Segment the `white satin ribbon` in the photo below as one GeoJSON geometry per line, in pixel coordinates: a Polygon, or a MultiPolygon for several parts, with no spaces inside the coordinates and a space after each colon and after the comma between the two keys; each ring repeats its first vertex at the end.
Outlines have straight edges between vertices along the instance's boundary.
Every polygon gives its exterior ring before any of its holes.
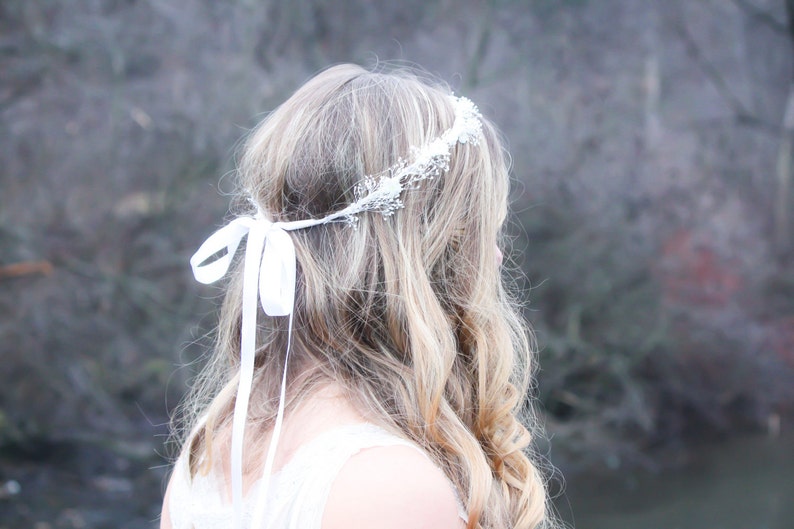
{"type": "Polygon", "coordinates": [[[263,488],[258,499],[264,501],[283,419],[287,370],[290,352],[296,276],[296,262],[295,249],[292,239],[285,231],[305,226],[292,226],[288,223],[272,223],[260,214],[256,217],[238,217],[214,233],[205,241],[191,258],[190,263],[196,280],[205,284],[213,283],[226,274],[242,238],[247,236],[244,264],[241,341],[240,376],[233,416],[231,458],[232,499],[233,507],[233,527],[241,529],[243,487],[242,470],[244,435],[249,400],[252,384],[256,343],[258,300],[267,316],[289,316],[287,348],[280,392],[279,405],[264,470],[263,488]],[[212,258],[225,250],[225,254],[212,258]]]}

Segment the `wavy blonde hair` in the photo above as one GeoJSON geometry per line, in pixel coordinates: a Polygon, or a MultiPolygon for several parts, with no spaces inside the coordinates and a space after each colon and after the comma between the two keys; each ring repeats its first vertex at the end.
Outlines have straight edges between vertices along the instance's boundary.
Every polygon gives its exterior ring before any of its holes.
{"type": "MultiPolygon", "coordinates": [[[[298,278],[287,409],[292,409],[317,386],[331,380],[342,385],[354,403],[380,418],[385,426],[421,445],[450,478],[467,508],[470,528],[534,528],[546,525],[548,495],[539,469],[526,454],[533,437],[516,416],[521,411],[536,431],[535,417],[525,400],[532,367],[531,336],[503,288],[497,253],[507,209],[508,169],[502,145],[492,124],[483,119],[483,139],[476,145],[459,143],[453,149],[448,172],[403,193],[405,207],[389,218],[375,213],[361,213],[357,230],[341,222],[291,232],[297,251],[298,278]]],[[[410,154],[411,146],[424,146],[452,125],[454,112],[445,87],[429,83],[412,72],[373,73],[349,64],[330,68],[309,81],[251,132],[238,167],[242,191],[277,222],[322,217],[354,201],[352,190],[365,175],[379,174],[410,154]]],[[[191,468],[194,474],[229,434],[239,364],[241,277],[239,267],[229,284],[220,319],[215,352],[185,405],[191,468]]],[[[263,456],[253,441],[268,433],[275,416],[287,334],[285,318],[267,318],[261,324],[247,434],[246,467],[252,469],[263,456]]]]}

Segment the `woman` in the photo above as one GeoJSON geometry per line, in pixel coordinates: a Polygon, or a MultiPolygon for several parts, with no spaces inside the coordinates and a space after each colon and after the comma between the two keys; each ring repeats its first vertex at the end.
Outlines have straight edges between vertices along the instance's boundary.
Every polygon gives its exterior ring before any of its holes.
{"type": "Polygon", "coordinates": [[[191,261],[198,280],[209,284],[233,267],[221,316],[215,352],[188,404],[188,432],[165,498],[161,527],[342,528],[534,528],[547,524],[547,494],[539,470],[525,454],[532,437],[516,416],[525,406],[531,353],[527,330],[506,296],[500,277],[500,231],[507,212],[508,170],[497,132],[472,103],[407,72],[371,73],[351,64],[329,68],[308,82],[251,133],[238,170],[247,212],[209,238],[191,261]],[[231,262],[239,241],[247,237],[244,259],[231,262]],[[257,317],[259,303],[267,316],[257,317]]]}

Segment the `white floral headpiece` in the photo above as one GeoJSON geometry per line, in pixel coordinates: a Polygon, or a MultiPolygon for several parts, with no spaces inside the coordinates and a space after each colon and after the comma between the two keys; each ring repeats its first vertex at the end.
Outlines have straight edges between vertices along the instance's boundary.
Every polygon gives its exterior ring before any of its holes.
{"type": "MultiPolygon", "coordinates": [[[[287,232],[333,222],[346,222],[356,229],[360,213],[377,212],[387,218],[403,207],[402,193],[419,185],[422,181],[438,177],[448,170],[452,149],[458,144],[477,144],[482,136],[481,115],[470,99],[449,95],[456,111],[453,125],[440,136],[421,148],[411,147],[410,161],[402,159],[382,173],[365,177],[354,189],[355,201],[343,209],[321,218],[284,222],[270,222],[261,210],[254,216],[238,217],[209,237],[189,260],[196,280],[205,284],[213,283],[224,276],[243,237],[247,236],[244,265],[241,337],[241,353],[240,376],[233,417],[231,459],[232,497],[234,509],[233,528],[240,529],[242,514],[242,463],[243,439],[254,367],[257,308],[258,301],[268,316],[289,316],[287,346],[278,409],[263,472],[264,477],[270,476],[283,420],[286,386],[286,369],[290,353],[296,277],[296,261],[294,243],[287,232]],[[212,258],[226,249],[226,254],[212,258]]],[[[257,527],[262,518],[268,480],[264,478],[251,527],[257,527]]]]}

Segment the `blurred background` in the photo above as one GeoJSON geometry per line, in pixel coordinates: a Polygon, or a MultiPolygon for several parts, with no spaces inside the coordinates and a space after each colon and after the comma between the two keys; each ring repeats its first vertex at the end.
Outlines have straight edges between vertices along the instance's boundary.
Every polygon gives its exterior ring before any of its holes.
{"type": "Polygon", "coordinates": [[[540,372],[535,394],[543,407],[550,441],[541,447],[559,470],[552,483],[561,517],[579,528],[793,528],[794,520],[794,195],[791,181],[794,132],[794,0],[406,0],[399,2],[356,0],[3,0],[0,4],[0,528],[141,528],[156,525],[167,468],[166,423],[208,347],[219,293],[193,282],[187,259],[227,213],[235,149],[241,136],[312,74],[331,64],[350,61],[370,66],[386,61],[420,65],[475,101],[503,130],[513,156],[512,262],[539,345],[540,372]]]}

